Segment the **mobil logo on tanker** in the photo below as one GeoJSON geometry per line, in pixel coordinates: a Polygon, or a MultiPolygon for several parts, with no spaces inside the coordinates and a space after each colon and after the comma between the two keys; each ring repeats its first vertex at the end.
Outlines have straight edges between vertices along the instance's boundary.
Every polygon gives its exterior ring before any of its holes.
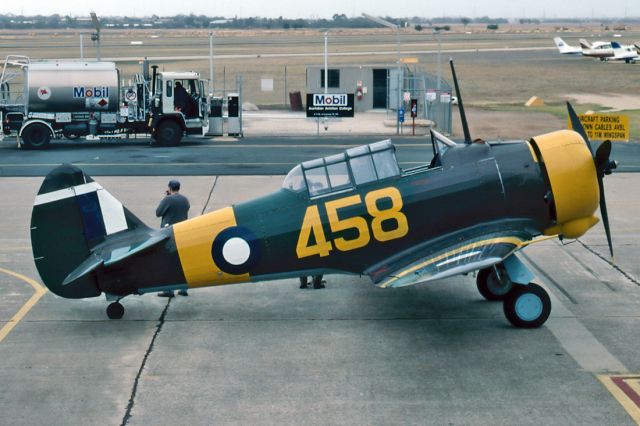
{"type": "Polygon", "coordinates": [[[73,87],[73,98],[109,98],[109,87],[73,87]]]}
{"type": "Polygon", "coordinates": [[[347,94],[314,94],[313,99],[313,106],[348,106],[348,98],[347,94]]]}

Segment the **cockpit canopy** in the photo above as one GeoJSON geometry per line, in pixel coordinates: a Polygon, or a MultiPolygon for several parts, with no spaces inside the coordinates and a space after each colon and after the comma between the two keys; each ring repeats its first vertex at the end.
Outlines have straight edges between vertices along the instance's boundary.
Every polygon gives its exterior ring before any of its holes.
{"type": "Polygon", "coordinates": [[[343,153],[305,162],[293,168],[285,178],[282,187],[293,192],[301,192],[308,190],[309,196],[314,197],[347,190],[359,185],[400,175],[401,172],[395,156],[395,147],[389,139],[378,142],[349,149],[343,153]]]}

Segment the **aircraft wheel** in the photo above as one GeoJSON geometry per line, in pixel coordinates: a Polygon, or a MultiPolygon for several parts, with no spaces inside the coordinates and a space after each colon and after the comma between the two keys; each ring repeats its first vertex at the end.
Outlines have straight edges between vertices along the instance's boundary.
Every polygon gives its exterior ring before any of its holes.
{"type": "Polygon", "coordinates": [[[503,309],[506,317],[513,326],[521,328],[536,328],[541,326],[549,317],[551,310],[551,302],[547,291],[542,287],[534,283],[531,283],[525,286],[521,285],[515,285],[510,293],[509,292],[504,300],[503,309]]]}
{"type": "Polygon", "coordinates": [[[496,266],[480,270],[476,279],[477,288],[481,295],[486,299],[490,301],[497,301],[504,300],[506,296],[513,288],[513,284],[507,275],[507,273],[501,265],[496,265],[496,266]],[[495,273],[497,269],[499,273],[495,273]]]}
{"type": "Polygon", "coordinates": [[[125,310],[122,304],[116,301],[108,305],[106,312],[109,319],[120,319],[123,317],[125,310]]]}

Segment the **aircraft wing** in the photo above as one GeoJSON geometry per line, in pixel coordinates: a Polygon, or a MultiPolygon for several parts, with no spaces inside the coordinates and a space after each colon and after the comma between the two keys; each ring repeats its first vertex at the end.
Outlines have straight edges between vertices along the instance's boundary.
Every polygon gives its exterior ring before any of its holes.
{"type": "Polygon", "coordinates": [[[400,287],[445,278],[486,268],[496,264],[500,262],[525,245],[532,237],[514,231],[513,233],[492,233],[461,241],[454,237],[448,239],[458,241],[457,243],[436,246],[430,245],[386,260],[372,267],[365,271],[379,287],[400,287]]]}

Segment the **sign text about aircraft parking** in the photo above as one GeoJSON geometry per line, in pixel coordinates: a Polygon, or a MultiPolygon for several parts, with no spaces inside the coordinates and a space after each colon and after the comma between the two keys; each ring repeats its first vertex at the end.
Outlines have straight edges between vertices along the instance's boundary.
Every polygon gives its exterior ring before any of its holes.
{"type": "MultiPolygon", "coordinates": [[[[580,114],[579,118],[590,140],[629,141],[629,120],[627,115],[615,114],[580,114]]],[[[569,128],[571,128],[571,124],[569,121],[569,128]]]]}
{"type": "Polygon", "coordinates": [[[318,117],[354,117],[354,94],[329,94],[307,93],[306,112],[306,116],[315,118],[318,117]]]}

